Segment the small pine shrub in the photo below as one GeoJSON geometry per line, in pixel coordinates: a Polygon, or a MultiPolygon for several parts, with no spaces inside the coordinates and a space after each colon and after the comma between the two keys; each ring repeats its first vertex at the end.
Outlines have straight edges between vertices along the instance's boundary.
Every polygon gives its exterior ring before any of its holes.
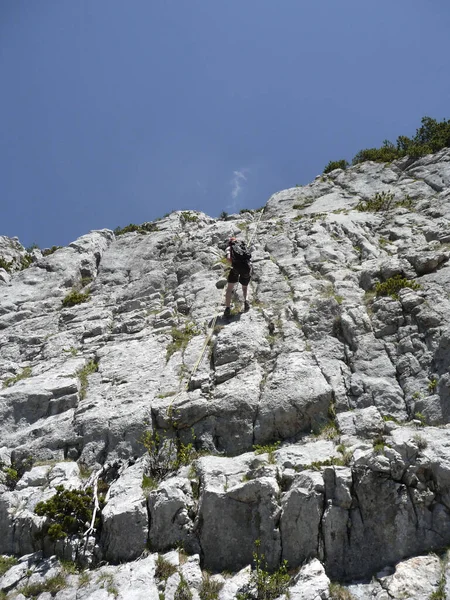
{"type": "Polygon", "coordinates": [[[27,253],[23,256],[20,259],[21,270],[23,270],[27,268],[32,264],[33,260],[33,259],[32,255],[27,253]]]}
{"type": "MultiPolygon", "coordinates": [[[[42,534],[49,537],[53,541],[66,538],[69,535],[80,535],[86,530],[86,523],[91,523],[94,505],[93,493],[91,487],[84,490],[66,490],[62,485],[56,487],[56,494],[46,501],[42,501],[37,504],[34,511],[37,515],[47,517],[47,521],[42,534]]],[[[101,523],[99,514],[94,524],[97,529],[101,523]]]]}
{"type": "Polygon", "coordinates": [[[221,211],[220,216],[219,214],[219,219],[222,220],[226,220],[228,217],[228,213],[225,211],[221,211]]]}
{"type": "Polygon", "coordinates": [[[90,298],[90,293],[88,289],[86,292],[81,292],[75,289],[73,289],[70,293],[66,295],[62,302],[62,306],[65,308],[71,307],[88,301],[90,298]]]}
{"type": "Polygon", "coordinates": [[[361,200],[357,205],[355,209],[361,212],[385,212],[389,210],[395,206],[394,194],[390,192],[386,192],[377,192],[374,197],[365,201],[361,200]]]}
{"type": "Polygon", "coordinates": [[[192,223],[198,222],[198,215],[190,211],[182,211],[181,214],[180,218],[183,224],[190,222],[194,222],[192,223]]]}
{"type": "Polygon", "coordinates": [[[324,175],[336,169],[341,169],[345,170],[349,165],[349,163],[344,159],[337,161],[330,161],[326,166],[323,171],[324,175]]]}
{"type": "Polygon", "coordinates": [[[390,296],[395,299],[398,299],[398,293],[401,289],[405,288],[409,288],[415,290],[421,289],[421,285],[416,282],[403,277],[399,274],[392,277],[381,283],[377,283],[375,286],[375,292],[377,297],[384,296],[390,296]]]}
{"type": "Polygon", "coordinates": [[[117,226],[114,230],[114,233],[116,237],[127,233],[136,232],[143,235],[149,233],[158,231],[158,226],[154,223],[144,223],[140,225],[130,224],[122,228],[117,226]]]}
{"type": "Polygon", "coordinates": [[[41,251],[43,256],[48,256],[52,254],[57,251],[57,250],[62,248],[62,246],[52,246],[51,248],[47,248],[41,251]]]}
{"type": "Polygon", "coordinates": [[[13,265],[13,261],[11,261],[9,262],[4,259],[0,257],[0,268],[2,268],[9,273],[10,273],[13,265]]]}

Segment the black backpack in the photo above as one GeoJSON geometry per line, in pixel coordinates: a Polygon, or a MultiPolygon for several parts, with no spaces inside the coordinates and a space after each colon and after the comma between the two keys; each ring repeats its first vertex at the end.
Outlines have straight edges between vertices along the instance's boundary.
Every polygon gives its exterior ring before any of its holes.
{"type": "Polygon", "coordinates": [[[250,263],[251,259],[251,253],[248,249],[244,241],[234,241],[230,243],[232,266],[239,272],[246,272],[250,271],[251,267],[250,263]]]}

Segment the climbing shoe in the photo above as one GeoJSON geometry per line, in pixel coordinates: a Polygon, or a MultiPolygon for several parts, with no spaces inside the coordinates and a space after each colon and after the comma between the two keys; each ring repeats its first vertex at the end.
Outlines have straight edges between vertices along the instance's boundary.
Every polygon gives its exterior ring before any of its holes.
{"type": "Polygon", "coordinates": [[[224,313],[224,317],[229,318],[231,315],[231,311],[230,307],[226,307],[224,313]]]}
{"type": "Polygon", "coordinates": [[[244,303],[244,312],[245,312],[249,311],[250,307],[249,303],[250,302],[246,301],[244,303]]]}

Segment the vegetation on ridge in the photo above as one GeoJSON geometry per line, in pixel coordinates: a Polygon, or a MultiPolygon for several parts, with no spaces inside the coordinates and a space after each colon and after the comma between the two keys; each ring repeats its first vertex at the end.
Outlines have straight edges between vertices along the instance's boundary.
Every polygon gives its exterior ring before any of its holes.
{"type": "MultiPolygon", "coordinates": [[[[421,119],[421,127],[416,130],[416,134],[411,138],[403,135],[399,135],[395,144],[386,139],[380,148],[370,148],[361,150],[353,157],[352,164],[354,165],[368,161],[381,162],[388,162],[408,156],[416,159],[429,154],[437,152],[443,148],[450,147],[450,121],[444,119],[441,121],[426,116],[421,119]]],[[[338,161],[330,161],[323,171],[327,173],[337,168],[345,168],[349,164],[344,160],[338,161]]]]}
{"type": "Polygon", "coordinates": [[[148,222],[140,225],[130,224],[122,228],[117,226],[114,230],[116,237],[124,234],[132,232],[136,232],[140,234],[145,234],[153,232],[158,231],[158,226],[154,223],[148,223],[148,222]]]}

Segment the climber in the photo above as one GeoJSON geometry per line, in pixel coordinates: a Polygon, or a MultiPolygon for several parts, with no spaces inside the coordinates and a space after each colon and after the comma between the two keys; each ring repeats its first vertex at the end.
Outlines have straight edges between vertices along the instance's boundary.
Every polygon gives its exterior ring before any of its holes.
{"type": "Polygon", "coordinates": [[[227,278],[228,283],[225,298],[225,303],[226,307],[224,313],[224,317],[229,317],[231,312],[231,297],[234,286],[237,282],[241,282],[244,300],[244,312],[248,311],[250,307],[247,298],[248,285],[250,281],[252,273],[251,254],[243,241],[239,241],[234,237],[230,237],[226,252],[226,258],[231,264],[231,268],[227,278]]]}

